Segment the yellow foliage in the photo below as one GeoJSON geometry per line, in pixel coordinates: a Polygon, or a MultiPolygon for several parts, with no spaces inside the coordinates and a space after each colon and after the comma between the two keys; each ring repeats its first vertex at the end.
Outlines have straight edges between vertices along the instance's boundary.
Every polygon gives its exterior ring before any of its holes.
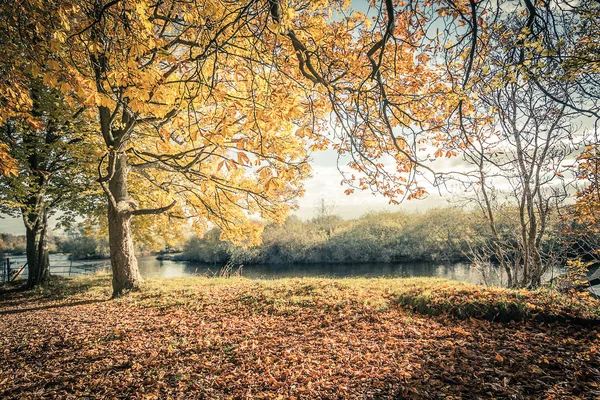
{"type": "MultiPolygon", "coordinates": [[[[419,142],[439,149],[435,156],[454,156],[454,145],[438,131],[460,103],[465,113],[471,112],[468,95],[446,80],[447,68],[456,69],[458,65],[436,66],[438,45],[425,45],[427,18],[419,11],[398,2],[392,31],[384,34],[388,22],[350,11],[351,1],[322,0],[301,4],[290,1],[274,2],[275,11],[251,1],[126,0],[118,2],[100,1],[98,6],[73,0],[52,1],[26,0],[0,7],[6,36],[22,38],[4,50],[9,87],[0,86],[0,97],[10,98],[9,115],[26,112],[30,99],[19,84],[25,79],[20,72],[22,64],[30,65],[30,73],[43,76],[44,83],[61,91],[69,101],[97,115],[107,155],[126,154],[130,166],[129,193],[137,210],[163,208],[174,202],[167,214],[170,218],[191,221],[193,230],[215,223],[242,242],[252,242],[257,230],[256,221],[281,221],[304,190],[302,182],[310,175],[309,152],[326,149],[331,143],[324,134],[330,112],[346,134],[335,145],[342,156],[361,148],[361,159],[376,166],[375,170],[360,162],[350,165],[358,174],[344,182],[362,189],[375,189],[394,200],[413,188],[412,198],[426,193],[410,178],[417,156],[412,143],[399,133],[420,126],[419,142]],[[397,164],[388,174],[380,173],[384,158],[391,156],[397,164]],[[23,36],[16,27],[31,27],[31,36],[23,36]]],[[[452,19],[469,10],[462,3],[441,13],[452,19]]],[[[103,173],[110,177],[109,166],[103,163],[103,173]]]]}
{"type": "Polygon", "coordinates": [[[8,152],[9,151],[8,146],[0,142],[0,173],[6,175],[18,175],[17,165],[16,161],[12,158],[8,152]]]}

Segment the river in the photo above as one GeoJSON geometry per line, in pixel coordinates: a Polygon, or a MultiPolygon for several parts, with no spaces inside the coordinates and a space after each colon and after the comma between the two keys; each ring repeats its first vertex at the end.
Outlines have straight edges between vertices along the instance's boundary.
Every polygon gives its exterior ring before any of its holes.
{"type": "MultiPolygon", "coordinates": [[[[303,264],[281,265],[254,265],[242,266],[241,275],[252,279],[265,278],[300,277],[439,277],[476,284],[485,283],[481,271],[464,263],[443,263],[410,262],[406,263],[371,263],[349,264],[303,264]]],[[[188,262],[181,262],[169,260],[159,260],[154,256],[143,256],[138,258],[140,270],[143,277],[149,278],[154,277],[183,277],[197,275],[210,275],[219,271],[219,266],[188,262]]],[[[99,269],[109,269],[109,260],[102,260],[80,261],[71,262],[66,254],[52,254],[50,258],[52,274],[66,276],[75,276],[99,269]]],[[[503,277],[498,269],[492,267],[486,271],[487,283],[495,285],[502,284],[503,277]]],[[[11,261],[11,268],[17,268],[25,263],[25,256],[12,256],[11,261]]],[[[24,271],[21,277],[26,278],[28,272],[24,271]]],[[[545,278],[552,279],[552,273],[545,278]]]]}

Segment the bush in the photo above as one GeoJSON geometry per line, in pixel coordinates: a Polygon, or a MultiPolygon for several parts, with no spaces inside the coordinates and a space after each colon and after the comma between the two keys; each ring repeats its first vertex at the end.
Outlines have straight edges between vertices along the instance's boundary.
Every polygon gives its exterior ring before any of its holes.
{"type": "Polygon", "coordinates": [[[418,313],[429,315],[448,315],[461,319],[474,318],[502,322],[529,320],[537,320],[545,322],[568,321],[589,325],[600,325],[600,302],[585,293],[574,293],[564,294],[546,289],[541,289],[533,291],[483,287],[462,283],[448,281],[445,283],[431,286],[407,285],[394,295],[397,303],[418,313]]]}
{"type": "Polygon", "coordinates": [[[26,249],[26,240],[24,235],[15,235],[7,233],[0,233],[0,253],[5,254],[21,254],[25,253],[26,249]]]}
{"type": "Polygon", "coordinates": [[[57,247],[58,251],[70,254],[70,258],[75,260],[80,259],[91,259],[104,258],[108,257],[108,246],[106,240],[99,239],[92,236],[79,235],[77,236],[71,236],[58,240],[57,241],[57,247]]]}
{"type": "Polygon", "coordinates": [[[228,243],[219,240],[220,231],[215,228],[210,231],[202,238],[195,236],[191,237],[184,245],[182,255],[175,258],[177,259],[198,261],[203,263],[216,264],[226,264],[230,257],[230,249],[232,246],[228,243]]]}
{"type": "Polygon", "coordinates": [[[225,263],[229,261],[240,264],[343,263],[370,262],[437,261],[456,261],[464,259],[469,247],[474,242],[484,240],[482,222],[477,213],[456,209],[447,208],[430,210],[426,213],[370,213],[357,220],[346,221],[336,216],[321,216],[308,221],[302,221],[294,216],[289,217],[282,226],[268,225],[263,233],[263,245],[250,248],[240,248],[219,241],[219,231],[215,229],[211,231],[203,238],[193,237],[186,242],[183,254],[178,259],[211,263],[225,263]]]}

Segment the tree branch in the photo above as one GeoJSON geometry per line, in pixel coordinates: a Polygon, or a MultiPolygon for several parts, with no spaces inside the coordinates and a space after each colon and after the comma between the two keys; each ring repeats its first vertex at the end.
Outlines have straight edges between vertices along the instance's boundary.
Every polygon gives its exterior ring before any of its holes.
{"type": "Polygon", "coordinates": [[[139,215],[153,215],[160,214],[169,210],[175,206],[177,202],[178,201],[174,200],[173,201],[170,205],[162,207],[150,209],[141,209],[132,211],[131,214],[136,216],[139,215]]]}

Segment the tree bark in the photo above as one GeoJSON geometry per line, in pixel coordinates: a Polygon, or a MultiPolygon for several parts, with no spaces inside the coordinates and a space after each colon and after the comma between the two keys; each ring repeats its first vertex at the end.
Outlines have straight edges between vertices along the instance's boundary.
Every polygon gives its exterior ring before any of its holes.
{"type": "Polygon", "coordinates": [[[128,173],[127,158],[126,153],[111,153],[109,161],[112,170],[112,175],[109,181],[107,195],[109,199],[108,214],[110,251],[113,280],[113,297],[118,297],[128,290],[138,289],[143,281],[139,271],[137,259],[135,255],[131,230],[131,220],[133,216],[132,212],[135,208],[135,204],[129,197],[127,187],[127,177],[128,173]]]}
{"type": "Polygon", "coordinates": [[[31,288],[38,285],[46,284],[50,276],[50,270],[49,255],[47,241],[47,214],[45,210],[41,210],[40,215],[37,215],[33,224],[26,224],[26,253],[28,273],[28,287],[31,288]]]}

